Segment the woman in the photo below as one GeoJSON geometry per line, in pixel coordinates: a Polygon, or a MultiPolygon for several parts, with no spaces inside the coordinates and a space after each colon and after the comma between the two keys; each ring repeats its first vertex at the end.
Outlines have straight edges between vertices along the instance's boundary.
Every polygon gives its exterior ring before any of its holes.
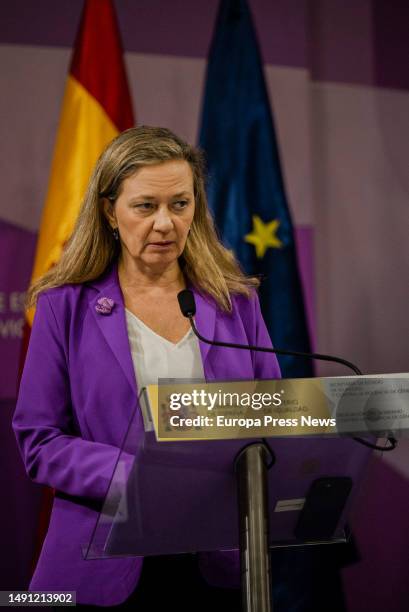
{"type": "MultiPolygon", "coordinates": [[[[101,503],[105,495],[140,387],[164,377],[219,379],[277,378],[280,374],[275,356],[202,345],[190,331],[188,322],[180,312],[176,295],[189,284],[195,293],[197,307],[196,324],[204,335],[220,340],[271,346],[254,289],[259,281],[244,276],[231,253],[219,243],[207,206],[204,188],[202,160],[200,153],[164,128],[140,127],[127,130],[109,144],[95,167],[74,232],[58,264],[33,284],[28,295],[28,306],[38,303],[13,424],[28,474],[34,481],[53,487],[56,492],[49,528],[31,585],[30,590],[76,590],[79,604],[118,605],[131,596],[141,600],[137,586],[142,566],[142,558],[85,561],[81,549],[89,541],[101,503]]],[[[199,555],[200,569],[209,583],[224,587],[238,586],[238,554],[216,552],[199,555]]],[[[142,584],[150,583],[146,573],[142,572],[142,584]]]]}

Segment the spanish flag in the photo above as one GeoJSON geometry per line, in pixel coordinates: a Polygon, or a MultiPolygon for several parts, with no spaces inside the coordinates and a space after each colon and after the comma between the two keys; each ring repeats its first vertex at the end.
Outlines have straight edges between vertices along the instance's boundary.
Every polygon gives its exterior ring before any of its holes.
{"type": "MultiPolygon", "coordinates": [[[[40,227],[32,277],[32,282],[51,268],[60,258],[64,245],[72,232],[93,167],[108,142],[122,131],[134,125],[133,111],[123,58],[122,46],[112,0],[85,0],[82,16],[69,71],[56,140],[47,195],[40,227]]],[[[39,515],[39,524],[33,564],[34,569],[48,524],[53,493],[51,489],[45,489],[39,515]]],[[[27,349],[34,313],[33,309],[26,313],[27,319],[23,338],[20,367],[21,373],[27,349]]]]}
{"type": "MultiPolygon", "coordinates": [[[[105,146],[120,132],[134,125],[133,111],[123,58],[122,46],[112,0],[85,0],[83,11],[67,80],[56,141],[47,195],[40,228],[32,277],[32,282],[51,268],[60,258],[64,245],[72,232],[92,169],[105,146]]],[[[27,313],[28,323],[32,325],[34,310],[27,313]]]]}

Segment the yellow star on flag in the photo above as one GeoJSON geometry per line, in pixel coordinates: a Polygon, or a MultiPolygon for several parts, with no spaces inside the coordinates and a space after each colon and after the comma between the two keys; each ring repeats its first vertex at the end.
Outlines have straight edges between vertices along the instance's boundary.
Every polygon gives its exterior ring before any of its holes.
{"type": "Polygon", "coordinates": [[[252,215],[253,229],[251,233],[247,234],[244,238],[245,241],[255,246],[256,251],[256,255],[258,258],[262,258],[268,248],[281,248],[283,244],[276,235],[280,222],[278,219],[273,220],[265,224],[260,217],[256,215],[252,215]]]}

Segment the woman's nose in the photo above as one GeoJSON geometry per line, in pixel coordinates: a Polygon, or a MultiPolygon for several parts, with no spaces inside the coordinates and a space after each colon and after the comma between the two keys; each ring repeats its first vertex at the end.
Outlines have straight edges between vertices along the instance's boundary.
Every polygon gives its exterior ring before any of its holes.
{"type": "Polygon", "coordinates": [[[170,215],[168,211],[164,211],[158,210],[157,214],[155,215],[153,227],[154,230],[162,232],[166,232],[173,229],[173,222],[170,215]]]}

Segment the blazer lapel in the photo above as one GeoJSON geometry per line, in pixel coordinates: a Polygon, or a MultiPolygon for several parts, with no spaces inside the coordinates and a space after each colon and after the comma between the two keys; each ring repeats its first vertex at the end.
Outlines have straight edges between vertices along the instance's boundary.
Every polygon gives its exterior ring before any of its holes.
{"type": "MultiPolygon", "coordinates": [[[[119,363],[134,393],[138,396],[138,391],[128,336],[123,296],[120,288],[116,263],[115,262],[103,277],[89,283],[97,292],[89,303],[94,319],[119,363]],[[102,314],[97,310],[98,300],[103,297],[113,299],[114,306],[109,314],[102,314]]],[[[200,333],[210,340],[214,339],[216,316],[216,307],[213,301],[193,287],[189,286],[194,294],[196,305],[195,323],[200,333]]],[[[215,377],[210,360],[208,356],[211,345],[199,341],[202,360],[206,380],[211,380],[215,377]]]]}
{"type": "Polygon", "coordinates": [[[123,296],[120,288],[116,263],[115,262],[105,275],[96,281],[88,283],[97,290],[96,295],[90,300],[89,305],[95,320],[98,326],[119,363],[136,397],[138,392],[134,369],[128,336],[123,296]],[[99,298],[109,298],[114,301],[114,305],[110,314],[101,314],[97,309],[99,298]]]}
{"type": "MultiPolygon", "coordinates": [[[[216,306],[210,299],[202,295],[198,290],[191,286],[189,288],[193,291],[195,299],[196,307],[195,323],[198,330],[202,335],[210,340],[214,340],[216,316],[216,306]]],[[[210,380],[214,378],[214,374],[211,363],[211,359],[207,356],[212,346],[199,340],[199,344],[201,353],[203,366],[206,380],[210,380]]]]}

